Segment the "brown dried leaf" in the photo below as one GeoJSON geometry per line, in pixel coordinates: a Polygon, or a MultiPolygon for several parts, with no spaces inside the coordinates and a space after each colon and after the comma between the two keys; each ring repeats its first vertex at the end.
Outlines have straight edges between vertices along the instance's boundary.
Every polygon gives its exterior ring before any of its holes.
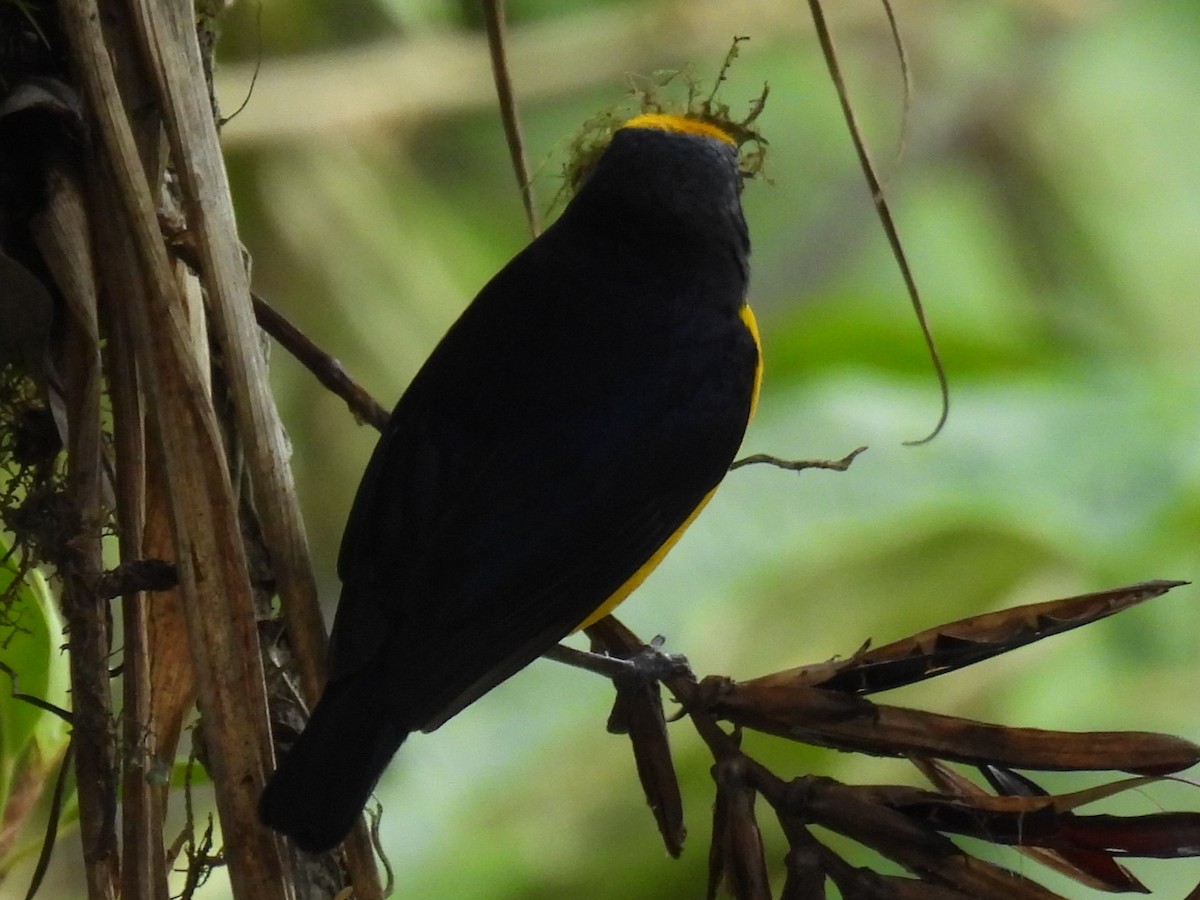
{"type": "Polygon", "coordinates": [[[1200,813],[1184,812],[1170,812],[1136,816],[1122,816],[1106,815],[1060,817],[1062,844],[1055,840],[1046,845],[1058,847],[1065,846],[1108,851],[1122,855],[1135,857],[1172,859],[1200,857],[1200,813]]]}
{"type": "MultiPolygon", "coordinates": [[[[1058,770],[1118,770],[1139,774],[1156,775],[1179,771],[1200,761],[1200,747],[1175,736],[1140,732],[1064,732],[1008,727],[938,714],[876,704],[860,697],[850,697],[812,687],[769,685],[760,679],[742,684],[724,679],[712,689],[711,712],[733,723],[794,740],[840,750],[884,756],[927,756],[975,764],[993,764],[1025,769],[1058,770]]],[[[700,687],[714,684],[707,678],[700,687]]]]}
{"type": "Polygon", "coordinates": [[[762,840],[754,812],[756,793],[746,780],[744,757],[734,756],[716,763],[712,771],[717,790],[714,811],[712,844],[710,848],[708,898],[714,900],[722,884],[726,884],[737,900],[770,900],[771,895],[762,840]]]}
{"type": "Polygon", "coordinates": [[[782,823],[792,847],[786,858],[787,878],[779,900],[824,900],[826,895],[824,885],[827,875],[837,887],[842,897],[858,900],[969,900],[969,895],[950,887],[905,877],[884,875],[869,869],[853,866],[815,839],[808,830],[793,819],[784,819],[782,823]]]}
{"type": "MultiPolygon", "coordinates": [[[[638,776],[668,853],[677,858],[682,851],[686,830],[683,819],[682,798],[670,750],[659,682],[636,677],[613,680],[617,695],[608,724],[609,733],[629,735],[633,748],[638,776]]],[[[622,659],[631,659],[649,648],[610,615],[586,629],[594,651],[622,659]]]]}
{"type": "Polygon", "coordinates": [[[988,793],[961,776],[956,776],[974,788],[975,793],[959,793],[958,789],[943,795],[905,786],[877,786],[869,788],[886,803],[902,805],[911,802],[939,802],[943,800],[951,804],[964,804],[973,809],[989,812],[1024,815],[1045,812],[1060,815],[1069,813],[1081,806],[1162,780],[1148,776],[1121,780],[1066,794],[1052,795],[1047,793],[998,796],[988,793]]]}
{"type": "Polygon", "coordinates": [[[638,776],[668,853],[676,858],[681,854],[686,835],[679,784],[670,750],[659,683],[638,679],[616,682],[617,696],[609,722],[609,732],[628,735],[632,744],[638,776]]]}
{"type": "Polygon", "coordinates": [[[793,846],[785,857],[786,877],[780,900],[825,900],[826,895],[825,886],[826,875],[819,856],[810,848],[793,846]]]}
{"type": "MultiPolygon", "coordinates": [[[[1024,855],[1090,888],[1107,891],[1149,893],[1148,889],[1130,872],[1109,854],[1096,851],[1063,850],[1059,851],[1041,847],[1018,845],[1017,849],[1024,855]]],[[[913,759],[914,763],[938,789],[948,794],[979,799],[990,797],[979,785],[949,767],[935,760],[913,759]]],[[[1019,773],[983,766],[985,776],[999,790],[1003,784],[1008,786],[1010,795],[1021,796],[1045,796],[1046,792],[1019,773]]]]}
{"type": "Polygon", "coordinates": [[[865,868],[855,868],[839,860],[840,866],[830,866],[831,876],[843,897],[851,897],[857,900],[969,900],[970,896],[954,888],[905,877],[885,875],[865,868]]]}
{"type": "Polygon", "coordinates": [[[978,615],[937,627],[872,650],[862,649],[849,659],[796,668],[768,675],[746,684],[784,685],[801,684],[860,694],[893,689],[962,668],[1037,641],[1086,625],[1161,595],[1188,582],[1155,580],[1129,586],[978,615]]]}
{"type": "Polygon", "coordinates": [[[1035,811],[1003,811],[942,799],[896,805],[906,813],[920,818],[936,829],[975,837],[995,843],[1047,847],[1058,850],[1078,849],[1109,852],[1129,856],[1161,858],[1184,858],[1200,856],[1200,814],[1187,812],[1159,813],[1140,816],[1080,815],[1058,813],[1051,805],[1035,811]]]}
{"type": "Polygon", "coordinates": [[[793,780],[782,797],[771,797],[772,804],[782,817],[793,817],[829,828],[881,853],[934,884],[951,888],[978,900],[993,898],[1053,898],[1057,896],[1022,876],[986,862],[964,855],[955,844],[932,827],[882,803],[872,790],[842,785],[830,779],[809,776],[793,780]]]}
{"type": "MultiPolygon", "coordinates": [[[[1122,855],[1173,858],[1200,856],[1200,813],[1161,813],[1141,816],[1079,815],[1070,812],[1074,807],[1142,785],[1151,779],[1132,779],[1073,794],[995,797],[947,768],[925,761],[918,764],[938,783],[950,787],[955,795],[935,794],[905,787],[861,787],[853,789],[888,807],[913,815],[937,830],[963,834],[996,843],[1050,848],[1060,852],[1085,851],[1087,863],[1096,862],[1093,853],[1117,853],[1122,855]]],[[[1136,890],[1142,887],[1133,877],[1122,889],[1136,890]]],[[[1113,885],[1103,884],[1103,889],[1113,889],[1113,885]]]]}

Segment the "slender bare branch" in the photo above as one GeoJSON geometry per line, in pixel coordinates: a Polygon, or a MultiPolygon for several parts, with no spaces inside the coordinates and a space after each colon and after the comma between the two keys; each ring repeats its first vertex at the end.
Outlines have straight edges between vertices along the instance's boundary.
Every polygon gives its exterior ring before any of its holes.
{"type": "Polygon", "coordinates": [[[882,187],[868,152],[852,106],[820,0],[808,0],[817,35],[830,75],[835,87],[860,165],[871,192],[873,202],[906,287],[937,377],[941,398],[941,412],[933,429],[923,438],[905,442],[909,446],[927,443],[939,434],[949,416],[950,396],[948,380],[927,318],[918,288],[882,187]]]}
{"type": "Polygon", "coordinates": [[[340,362],[320,348],[289,320],[257,294],[252,294],[255,315],[260,326],[277,341],[316,377],[321,384],[345,401],[357,418],[382,432],[389,418],[388,412],[357,382],[348,374],[340,362]]]}
{"type": "Polygon", "coordinates": [[[483,7],[493,74],[505,136],[518,186],[532,237],[537,237],[541,230],[521,131],[519,115],[507,56],[505,10],[504,0],[485,0],[483,7]]]}
{"type": "Polygon", "coordinates": [[[748,465],[763,464],[790,471],[801,471],[809,469],[820,469],[838,471],[846,471],[857,457],[868,449],[865,445],[852,451],[841,459],[835,460],[790,460],[763,453],[753,454],[734,461],[729,468],[730,472],[748,465]]]}

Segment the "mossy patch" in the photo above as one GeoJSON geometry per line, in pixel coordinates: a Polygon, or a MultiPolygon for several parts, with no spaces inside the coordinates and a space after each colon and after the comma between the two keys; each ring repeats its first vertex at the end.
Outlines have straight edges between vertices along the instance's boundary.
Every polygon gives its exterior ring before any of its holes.
{"type": "Polygon", "coordinates": [[[628,94],[615,105],[586,120],[568,144],[566,161],[563,166],[563,186],[559,196],[573,195],[619,128],[632,117],[642,114],[669,114],[708,123],[729,135],[738,147],[739,173],[743,180],[761,177],[768,143],[757,127],[757,121],[765,106],[770,86],[764,83],[761,94],[751,102],[750,108],[742,118],[735,118],[728,103],[718,98],[719,92],[746,36],[735,37],[710,89],[706,90],[702,81],[690,66],[680,70],[660,70],[648,76],[630,75],[628,94]],[[684,96],[679,97],[681,84],[684,96]]]}

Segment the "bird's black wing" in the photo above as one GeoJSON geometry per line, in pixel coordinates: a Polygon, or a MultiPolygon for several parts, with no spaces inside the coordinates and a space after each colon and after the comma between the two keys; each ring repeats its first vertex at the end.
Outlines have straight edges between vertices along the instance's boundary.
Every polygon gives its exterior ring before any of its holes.
{"type": "Polygon", "coordinates": [[[334,679],[366,670],[393,686],[394,711],[414,727],[433,727],[538,656],[577,626],[622,585],[680,528],[722,478],[740,442],[748,416],[758,349],[737,316],[740,295],[723,304],[697,303],[687,293],[715,288],[671,282],[631,285],[637,291],[676,291],[675,300],[650,304],[614,302],[581,266],[545,268],[544,261],[519,257],[489,285],[446,338],[402,398],[365,474],[344,538],[338,569],[345,585],[334,628],[334,679]],[[539,299],[520,298],[513,286],[530,284],[528,265],[542,288],[539,299]]]}

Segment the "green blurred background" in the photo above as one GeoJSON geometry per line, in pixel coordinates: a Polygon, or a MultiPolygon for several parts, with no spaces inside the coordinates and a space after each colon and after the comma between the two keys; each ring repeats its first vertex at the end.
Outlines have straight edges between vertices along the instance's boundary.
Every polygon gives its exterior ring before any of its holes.
{"type": "MultiPolygon", "coordinates": [[[[881,642],[964,615],[1157,577],[1196,578],[1200,491],[1200,304],[1200,106],[1200,8],[1191,0],[1149,4],[1105,2],[897,3],[916,86],[901,162],[902,80],[882,9],[870,1],[829,5],[858,112],[876,154],[953,383],[954,409],[945,433],[927,448],[900,446],[930,429],[937,413],[936,385],[874,213],[801,3],[510,2],[510,54],[542,206],[553,196],[565,144],[586,118],[623,97],[626,75],[691,65],[702,78],[714,74],[734,33],[750,35],[721,95],[739,111],[768,80],[772,93],[762,120],[772,184],[752,183],[744,197],[755,246],[752,299],[761,320],[767,365],[763,402],[744,449],[796,456],[838,456],[863,443],[872,447],[847,474],[739,470],[661,568],[622,610],[622,618],[646,638],[660,632],[703,673],[745,677],[853,651],[867,636],[881,642]]],[[[246,109],[224,129],[241,222],[259,288],[390,407],[443,330],[479,288],[527,239],[495,108],[476,3],[267,1],[236,4],[225,22],[219,88],[226,112],[240,103],[261,46],[262,70],[246,109]]],[[[712,792],[707,756],[685,723],[672,728],[692,835],[681,862],[666,859],[637,786],[626,741],[603,732],[612,691],[597,678],[540,662],[431,736],[412,739],[382,781],[383,837],[403,898],[695,897],[702,894],[712,792]]],[[[886,699],[1005,723],[1052,728],[1164,730],[1200,741],[1195,591],[1190,587],[1118,618],[886,699]]],[[[316,560],[330,602],[339,532],[374,436],[280,351],[273,367],[316,560]]],[[[818,752],[752,736],[751,749],[785,775],[816,771],[856,781],[914,779],[903,764],[818,752]]],[[[1163,785],[1106,806],[1129,813],[1197,806],[1192,788],[1163,785]]],[[[1154,890],[1180,897],[1200,880],[1198,864],[1134,864],[1154,890]]],[[[763,808],[770,860],[780,866],[784,847],[763,808]]],[[[1007,850],[995,858],[1035,876],[1041,870],[1007,850]]],[[[1052,778],[1063,789],[1096,780],[1052,778]]],[[[1069,897],[1087,893],[1051,878],[1069,897]]]]}
{"type": "MultiPolygon", "coordinates": [[[[622,619],[645,638],[660,633],[702,673],[747,677],[844,653],[965,615],[1153,578],[1197,579],[1200,514],[1200,202],[1200,6],[1193,1],[1012,0],[990,3],[896,2],[916,86],[902,160],[897,161],[904,93],[883,10],[874,2],[829,3],[848,81],[886,185],[952,381],[953,410],[944,434],[925,448],[900,445],[929,431],[938,413],[935,380],[856,162],[803,3],[510,1],[512,67],[543,208],[555,192],[565,144],[586,118],[622,99],[626,74],[692,65],[710,79],[735,33],[750,36],[721,96],[740,112],[768,80],[772,93],[760,123],[770,143],[766,183],[750,184],[744,199],[755,247],[752,292],[767,355],[764,393],[745,451],[835,458],[864,443],[871,446],[847,474],[738,470],[658,571],[621,610],[622,619]]],[[[482,284],[528,239],[494,101],[477,3],[418,0],[266,0],[236,3],[224,20],[218,88],[226,115],[242,101],[259,55],[262,67],[247,106],[224,130],[239,216],[258,289],[390,407],[443,331],[482,284]]],[[[626,739],[604,733],[612,689],[598,678],[541,661],[432,735],[411,739],[380,784],[383,843],[395,868],[398,896],[428,898],[701,897],[712,794],[708,757],[686,723],[672,727],[691,836],[682,861],[665,857],[637,784],[626,739]]],[[[1008,724],[1069,729],[1166,730],[1200,742],[1197,590],[1186,587],[1139,610],[884,699],[1008,724]]],[[[336,600],[334,562],[340,531],[375,435],[276,348],[273,373],[325,598],[336,600]]],[[[785,776],[816,771],[850,781],[917,781],[906,765],[811,750],[751,735],[750,750],[785,776]]],[[[1156,895],[1181,897],[1200,880],[1200,863],[1133,863],[1156,895]]],[[[1104,806],[1128,813],[1197,807],[1191,786],[1159,785],[1104,806]]],[[[779,869],[785,847],[762,805],[770,861],[779,869]]],[[[1005,850],[992,857],[1038,878],[1042,869],[1005,850]]],[[[1066,790],[1097,779],[1057,777],[1047,783],[1066,790]]],[[[1047,876],[1067,897],[1089,892],[1047,876]]]]}

